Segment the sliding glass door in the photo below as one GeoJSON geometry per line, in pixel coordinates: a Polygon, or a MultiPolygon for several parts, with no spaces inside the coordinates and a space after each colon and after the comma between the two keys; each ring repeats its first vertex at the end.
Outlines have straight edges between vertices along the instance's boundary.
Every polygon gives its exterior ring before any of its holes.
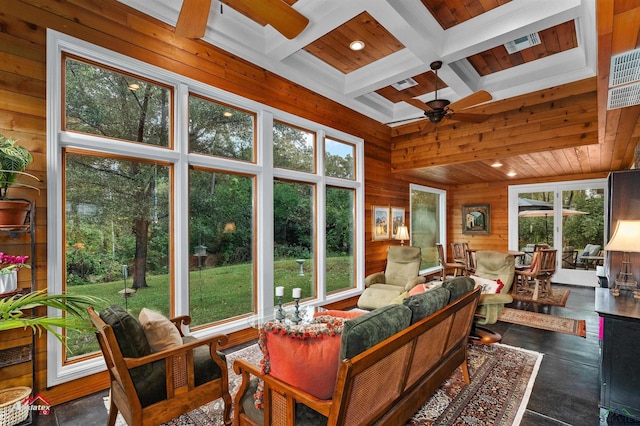
{"type": "Polygon", "coordinates": [[[597,266],[602,265],[604,241],[604,213],[606,180],[575,181],[558,183],[509,186],[509,249],[524,251],[523,263],[529,263],[533,252],[538,247],[546,245],[557,250],[557,259],[556,272],[552,278],[553,282],[578,285],[594,286],[598,283],[595,273],[597,266]]]}

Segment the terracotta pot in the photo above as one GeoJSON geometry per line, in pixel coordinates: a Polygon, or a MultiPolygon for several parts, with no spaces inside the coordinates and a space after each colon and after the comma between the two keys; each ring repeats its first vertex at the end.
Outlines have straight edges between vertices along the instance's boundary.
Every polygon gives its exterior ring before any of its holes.
{"type": "Polygon", "coordinates": [[[30,204],[28,201],[18,200],[0,200],[0,226],[21,226],[25,224],[27,215],[30,210],[30,204]]]}

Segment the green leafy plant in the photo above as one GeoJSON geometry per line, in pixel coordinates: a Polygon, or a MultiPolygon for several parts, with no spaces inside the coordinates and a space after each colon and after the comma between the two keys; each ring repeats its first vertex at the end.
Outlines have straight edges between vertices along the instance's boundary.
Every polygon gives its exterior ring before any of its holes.
{"type": "Polygon", "coordinates": [[[25,187],[38,190],[35,186],[17,182],[18,175],[24,175],[39,181],[37,177],[23,171],[32,163],[33,158],[30,152],[25,148],[17,144],[16,140],[12,138],[8,138],[0,134],[0,199],[6,199],[8,190],[12,185],[25,187]]]}
{"type": "Polygon", "coordinates": [[[16,295],[0,300],[0,331],[30,327],[34,333],[40,334],[45,330],[51,332],[65,345],[64,337],[57,331],[57,327],[71,329],[84,329],[91,328],[91,324],[83,315],[86,307],[90,305],[103,304],[100,299],[85,295],[49,295],[46,289],[35,291],[22,295],[16,295]],[[43,306],[58,309],[64,312],[65,316],[56,316],[30,317],[28,310],[43,306]]]}

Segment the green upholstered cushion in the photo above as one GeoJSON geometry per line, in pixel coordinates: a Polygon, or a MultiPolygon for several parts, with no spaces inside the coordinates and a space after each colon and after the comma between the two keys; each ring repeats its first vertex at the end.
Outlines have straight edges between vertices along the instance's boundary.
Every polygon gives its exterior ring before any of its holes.
{"type": "Polygon", "coordinates": [[[456,277],[446,281],[441,285],[446,288],[450,291],[450,298],[449,303],[450,303],[459,298],[465,294],[473,290],[475,286],[475,282],[472,278],[468,277],[456,277]]]}
{"type": "Polygon", "coordinates": [[[405,306],[395,304],[380,308],[354,319],[346,321],[344,323],[341,342],[340,355],[339,360],[351,358],[360,353],[363,352],[395,334],[410,325],[411,317],[411,310],[405,306]]]}
{"type": "Polygon", "coordinates": [[[403,302],[403,305],[409,308],[412,312],[411,321],[411,325],[425,318],[448,304],[450,296],[450,291],[443,286],[429,291],[406,298],[403,302]]]}
{"type": "Polygon", "coordinates": [[[139,321],[120,306],[112,305],[100,313],[101,319],[112,328],[121,351],[124,357],[137,358],[151,354],[152,350],[147,340],[143,329],[139,321]]]}
{"type": "MultiPolygon", "coordinates": [[[[250,382],[244,394],[243,394],[240,402],[243,408],[243,412],[251,419],[260,426],[264,425],[264,413],[263,409],[256,408],[254,396],[257,390],[259,379],[253,378],[250,382]]],[[[327,426],[327,418],[303,404],[299,403],[296,406],[296,425],[313,426],[327,426]]]]}
{"type": "MultiPolygon", "coordinates": [[[[209,347],[208,345],[202,345],[194,349],[194,359],[195,385],[197,386],[221,377],[221,371],[219,366],[211,358],[209,347]]],[[[183,343],[187,343],[198,340],[192,336],[184,336],[182,339],[183,343]]],[[[226,358],[224,354],[218,351],[217,353],[222,360],[226,362],[226,358]]]]}
{"type": "MultiPolygon", "coordinates": [[[[151,354],[152,350],[146,338],[143,328],[137,319],[120,306],[113,305],[100,312],[101,319],[112,328],[121,351],[124,357],[137,358],[151,354]]],[[[147,406],[166,398],[166,392],[164,376],[165,370],[164,361],[158,361],[152,364],[137,367],[130,370],[130,374],[142,406],[147,406]]]]}

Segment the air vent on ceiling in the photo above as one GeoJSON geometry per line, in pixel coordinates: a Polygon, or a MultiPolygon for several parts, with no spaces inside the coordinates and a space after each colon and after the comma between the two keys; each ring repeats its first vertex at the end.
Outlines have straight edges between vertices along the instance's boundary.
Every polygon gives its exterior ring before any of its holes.
{"type": "Polygon", "coordinates": [[[640,81],[640,49],[635,50],[616,55],[611,58],[610,71],[610,80],[609,87],[613,87],[638,81],[640,81]]]}
{"type": "Polygon", "coordinates": [[[636,49],[631,51],[616,55],[611,58],[610,67],[608,101],[607,109],[614,109],[632,106],[640,104],[640,49],[636,49]]]}
{"type": "Polygon", "coordinates": [[[399,91],[418,85],[418,84],[414,79],[410,78],[405,79],[397,82],[391,85],[394,88],[399,91]]]}
{"type": "Polygon", "coordinates": [[[622,86],[609,89],[608,96],[608,109],[614,109],[632,106],[640,104],[640,81],[635,83],[629,84],[622,86]]]}
{"type": "Polygon", "coordinates": [[[505,43],[504,45],[508,53],[511,54],[541,43],[538,33],[537,32],[519,38],[509,42],[505,43]]]}

